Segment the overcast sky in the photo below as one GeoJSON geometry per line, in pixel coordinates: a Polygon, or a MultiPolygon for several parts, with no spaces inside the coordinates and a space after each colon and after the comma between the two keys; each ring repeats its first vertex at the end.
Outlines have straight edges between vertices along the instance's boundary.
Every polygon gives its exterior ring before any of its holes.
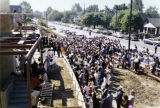
{"type": "MultiPolygon", "coordinates": [[[[115,4],[119,4],[126,3],[128,5],[130,2],[130,0],[10,0],[10,5],[17,5],[21,3],[22,1],[26,1],[30,3],[32,7],[33,10],[44,11],[48,8],[47,7],[51,6],[52,8],[60,11],[69,10],[71,9],[72,5],[76,3],[80,3],[80,4],[83,8],[85,3],[85,7],[87,7],[92,4],[98,4],[99,8],[100,9],[104,9],[105,4],[106,5],[110,8],[112,8],[115,4]]],[[[150,6],[154,6],[158,8],[159,10],[159,14],[160,12],[160,0],[142,0],[144,5],[144,7],[145,9],[149,7],[150,6]]]]}

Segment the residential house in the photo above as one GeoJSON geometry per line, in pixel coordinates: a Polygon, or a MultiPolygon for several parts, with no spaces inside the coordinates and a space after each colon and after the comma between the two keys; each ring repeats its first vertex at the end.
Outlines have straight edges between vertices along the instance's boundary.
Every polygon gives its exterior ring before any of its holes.
{"type": "MultiPolygon", "coordinates": [[[[22,7],[19,5],[10,5],[10,13],[15,13],[14,12],[15,9],[16,11],[16,13],[22,13],[22,7]]],[[[11,16],[11,22],[13,25],[13,14],[11,16]]]]}
{"type": "Polygon", "coordinates": [[[147,14],[146,17],[147,19],[145,24],[144,25],[143,33],[156,35],[160,35],[160,17],[157,13],[156,15],[154,14],[147,14]]]}

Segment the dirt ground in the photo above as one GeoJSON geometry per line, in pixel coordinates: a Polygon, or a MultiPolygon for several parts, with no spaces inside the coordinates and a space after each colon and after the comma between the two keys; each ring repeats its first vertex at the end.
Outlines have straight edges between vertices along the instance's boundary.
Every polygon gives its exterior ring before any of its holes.
{"type": "Polygon", "coordinates": [[[144,75],[138,75],[130,71],[122,69],[116,69],[118,74],[120,75],[115,76],[115,77],[120,80],[115,84],[123,86],[123,89],[126,95],[129,95],[131,89],[135,89],[136,91],[136,97],[135,104],[135,108],[160,108],[160,82],[158,82],[152,79],[151,78],[144,75]]]}
{"type": "Polygon", "coordinates": [[[71,75],[70,77],[69,72],[62,58],[58,58],[56,61],[56,65],[53,66],[53,70],[54,69],[51,75],[49,75],[49,77],[54,85],[55,85],[53,93],[53,107],[73,107],[78,106],[77,97],[76,99],[75,93],[74,84],[73,86],[71,75]]]}

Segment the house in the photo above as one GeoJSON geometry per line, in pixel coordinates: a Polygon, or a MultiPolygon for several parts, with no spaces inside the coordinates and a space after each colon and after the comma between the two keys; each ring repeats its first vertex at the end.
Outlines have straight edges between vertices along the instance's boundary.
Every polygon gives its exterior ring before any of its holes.
{"type": "MultiPolygon", "coordinates": [[[[22,7],[19,5],[10,5],[10,13],[15,13],[14,12],[15,9],[16,11],[16,13],[22,13],[22,7]]],[[[11,22],[13,25],[13,14],[11,16],[11,22]]]]}
{"type": "Polygon", "coordinates": [[[76,16],[73,17],[72,21],[76,24],[81,24],[81,19],[84,14],[83,10],[82,12],[78,12],[76,16]]]}
{"type": "Polygon", "coordinates": [[[158,15],[154,15],[150,14],[146,16],[147,20],[146,18],[146,23],[144,25],[143,33],[149,34],[160,35],[160,16],[158,15]]]}

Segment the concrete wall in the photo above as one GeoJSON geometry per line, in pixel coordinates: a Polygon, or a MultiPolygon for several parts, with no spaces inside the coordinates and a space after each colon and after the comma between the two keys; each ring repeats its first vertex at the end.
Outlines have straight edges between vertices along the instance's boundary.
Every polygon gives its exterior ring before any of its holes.
{"type": "Polygon", "coordinates": [[[83,108],[86,108],[85,102],[83,96],[81,92],[81,90],[75,75],[67,59],[65,55],[64,54],[64,58],[63,59],[66,66],[67,67],[72,78],[72,81],[76,90],[75,93],[76,91],[76,97],[78,100],[78,105],[83,108]]]}
{"type": "Polygon", "coordinates": [[[10,73],[14,71],[13,55],[12,57],[12,55],[0,55],[0,89],[1,91],[2,87],[4,87],[5,84],[8,80],[10,73]]]}
{"type": "Polygon", "coordinates": [[[9,5],[9,0],[0,0],[0,13],[9,13],[10,12],[9,5]]]}
{"type": "Polygon", "coordinates": [[[10,16],[11,15],[5,14],[0,14],[0,36],[3,36],[3,34],[10,34],[11,29],[10,16]]]}

